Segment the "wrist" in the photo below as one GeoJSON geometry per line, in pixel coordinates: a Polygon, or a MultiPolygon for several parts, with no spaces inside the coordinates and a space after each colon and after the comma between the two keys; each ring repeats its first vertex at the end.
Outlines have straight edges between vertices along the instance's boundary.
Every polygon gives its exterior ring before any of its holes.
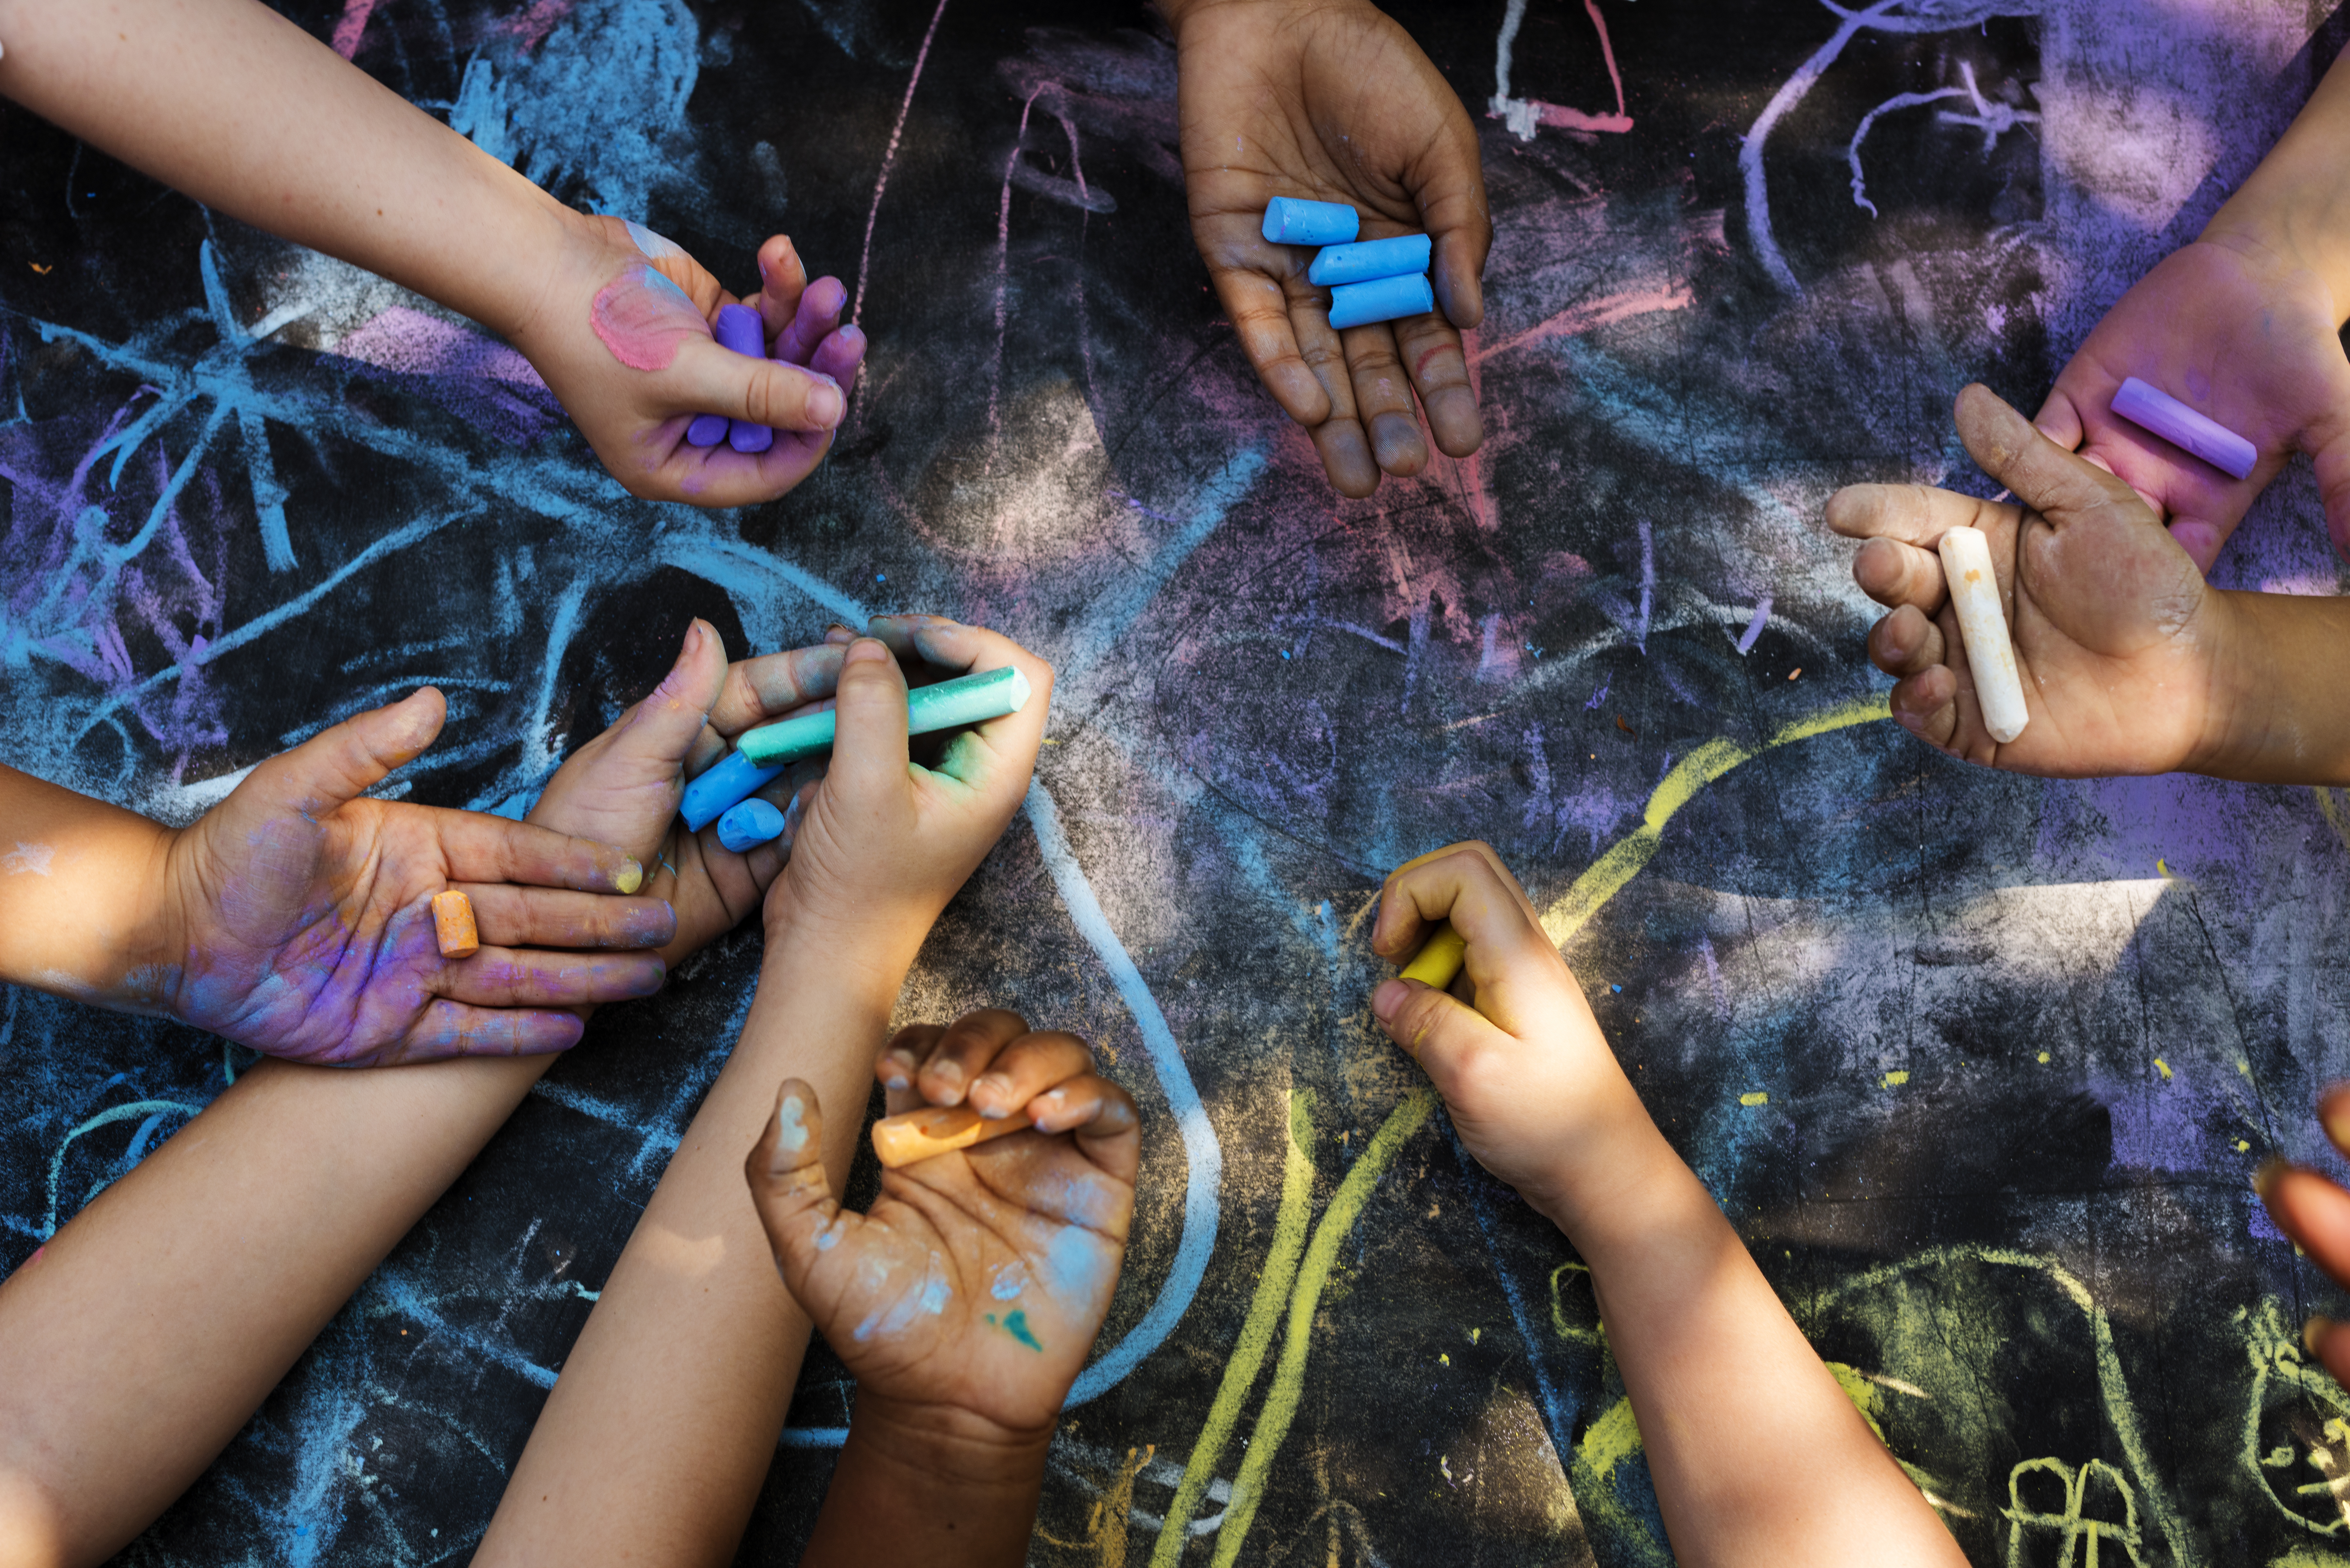
{"type": "Polygon", "coordinates": [[[989,1492],[1041,1482],[1054,1428],[1052,1421],[1035,1428],[1013,1428],[957,1405],[900,1400],[859,1386],[847,1440],[884,1464],[910,1470],[931,1485],[989,1492]]]}
{"type": "Polygon", "coordinates": [[[1594,1266],[1621,1245],[1639,1246],[1655,1230],[1659,1208],[1679,1206],[1695,1177],[1663,1137],[1627,1084],[1622,1092],[1631,1106],[1600,1122],[1596,1131],[1579,1131],[1559,1142],[1534,1189],[1524,1194],[1531,1205],[1555,1223],[1594,1266]]]}
{"type": "Polygon", "coordinates": [[[785,878],[779,877],[764,901],[764,945],[761,985],[789,992],[817,984],[848,1003],[878,1013],[885,1023],[930,925],[920,921],[909,937],[892,922],[873,918],[831,919],[783,894],[785,878]]]}

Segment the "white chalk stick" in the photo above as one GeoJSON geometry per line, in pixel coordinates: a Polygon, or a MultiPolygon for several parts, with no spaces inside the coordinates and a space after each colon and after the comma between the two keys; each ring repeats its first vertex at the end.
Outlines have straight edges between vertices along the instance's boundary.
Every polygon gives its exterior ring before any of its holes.
{"type": "Polygon", "coordinates": [[[1971,527],[1953,527],[1940,537],[1939,553],[1985,726],[1994,740],[2003,744],[2014,741],[2027,725],[2028,713],[2012,644],[2003,615],[2000,589],[1985,535],[1971,527]]]}

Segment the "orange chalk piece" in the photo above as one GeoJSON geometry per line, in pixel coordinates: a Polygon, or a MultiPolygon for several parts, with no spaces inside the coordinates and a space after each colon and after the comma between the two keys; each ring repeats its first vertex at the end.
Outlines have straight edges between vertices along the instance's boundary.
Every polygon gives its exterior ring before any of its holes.
{"type": "Polygon", "coordinates": [[[478,951],[480,944],[475,919],[468,896],[463,891],[452,889],[433,897],[431,905],[441,954],[447,959],[461,959],[472,956],[478,951]]]}
{"type": "Polygon", "coordinates": [[[1400,971],[1399,978],[1419,981],[1437,990],[1446,990],[1458,976],[1464,963],[1466,942],[1448,921],[1439,923],[1415,956],[1400,971]]]}
{"type": "Polygon", "coordinates": [[[952,1107],[931,1106],[888,1117],[875,1123],[870,1133],[873,1146],[883,1167],[893,1168],[1032,1127],[1024,1114],[990,1121],[967,1106],[952,1107]]]}

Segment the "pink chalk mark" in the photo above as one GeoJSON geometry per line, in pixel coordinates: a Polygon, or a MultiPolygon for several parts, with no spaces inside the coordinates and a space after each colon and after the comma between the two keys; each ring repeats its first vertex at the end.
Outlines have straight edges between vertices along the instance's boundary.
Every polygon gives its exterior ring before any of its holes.
{"type": "Polygon", "coordinates": [[[854,321],[858,316],[868,275],[873,237],[879,207],[929,52],[949,1],[939,0],[916,56],[906,92],[884,153],[866,226],[857,287],[850,303],[849,318],[854,321]]]}
{"type": "Polygon", "coordinates": [[[345,8],[331,35],[330,47],[347,61],[354,58],[368,23],[380,0],[346,0],[345,8]]]}
{"type": "MultiPolygon", "coordinates": [[[[1594,114],[1534,99],[1516,99],[1521,114],[1529,109],[1535,123],[1572,131],[1624,134],[1633,130],[1633,119],[1628,116],[1622,77],[1612,49],[1612,42],[1596,0],[1585,0],[1585,5],[1596,34],[1617,100],[1614,114],[1594,114]]],[[[1496,109],[1489,109],[1489,118],[1503,119],[1512,118],[1496,109]]]]}
{"type": "Polygon", "coordinates": [[[336,344],[333,353],[402,374],[469,376],[504,382],[512,385],[544,389],[546,384],[529,362],[515,349],[483,334],[406,306],[396,306],[384,310],[336,344]]]}
{"type": "Polygon", "coordinates": [[[681,345],[689,337],[711,338],[711,328],[681,289],[664,275],[639,264],[627,268],[596,295],[591,308],[591,327],[619,360],[633,369],[661,371],[671,366],[681,345]]]}
{"type": "Polygon", "coordinates": [[[1562,336],[1575,336],[1642,314],[1687,308],[1693,304],[1693,296],[1686,283],[1677,280],[1659,288],[1628,290],[1570,306],[1519,334],[1471,354],[1468,359],[1472,369],[1482,359],[1525,345],[1562,336]]]}
{"type": "Polygon", "coordinates": [[[526,10],[504,24],[504,29],[518,41],[521,52],[528,56],[572,10],[576,0],[536,0],[526,10]]]}

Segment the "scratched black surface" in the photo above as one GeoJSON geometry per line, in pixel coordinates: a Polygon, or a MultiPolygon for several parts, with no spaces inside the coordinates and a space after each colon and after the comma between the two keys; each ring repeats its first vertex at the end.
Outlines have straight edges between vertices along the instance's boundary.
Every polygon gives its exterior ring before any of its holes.
{"type": "MultiPolygon", "coordinates": [[[[1866,701],[1865,609],[1816,517],[1835,485],[1867,476],[1981,484],[1948,434],[1950,395],[1977,377],[2028,406],[2113,292],[2197,226],[2292,113],[2340,41],[2322,10],[2247,8],[2224,28],[2181,12],[1879,5],[1822,60],[1842,15],[1812,5],[1528,6],[1512,43],[1510,93],[1601,116],[1615,110],[1603,15],[1630,130],[1513,131],[1492,117],[1503,3],[1398,9],[1479,118],[1499,231],[1478,366],[1492,435],[1480,460],[1339,504],[1250,377],[1189,245],[1174,161],[1171,48],[1139,6],[946,4],[874,206],[931,5],[601,0],[516,8],[401,0],[366,20],[358,62],[435,113],[466,113],[469,68],[504,84],[508,148],[567,199],[640,216],[737,281],[771,226],[862,291],[872,366],[832,462],[780,504],[713,516],[627,499],[541,399],[456,375],[392,375],[331,349],[399,295],[201,210],[12,109],[0,137],[0,715],[15,764],[177,820],[217,796],[203,787],[338,717],[430,679],[451,692],[452,725],[411,798],[509,810],[660,674],[690,616],[711,617],[737,652],[813,638],[843,606],[935,607],[1001,627],[1057,661],[1064,680],[1041,774],[1075,869],[1017,822],[926,948],[903,1017],[1001,1001],[1102,1042],[1151,1117],[1141,1215],[1106,1348],[1180,1284],[1187,1154],[1137,1009],[1162,1013],[1222,1158],[1213,1251],[1171,1334],[1065,1424],[1034,1561],[1139,1562],[1206,1421],[1271,1246],[1292,1103],[1310,1127],[1317,1226],[1360,1159],[1388,1159],[1352,1227],[1336,1221],[1285,1436],[1263,1420],[1285,1329],[1211,1473],[1227,1490],[1257,1443],[1278,1447],[1248,1525],[1211,1490],[1182,1561],[1630,1564],[1669,1556],[1586,1284],[1557,1232],[1468,1161],[1440,1115],[1390,1152],[1363,1152],[1419,1080],[1367,1024],[1366,904],[1386,866],[1455,836],[1492,839],[1548,909],[1649,814],[1659,846],[1566,950],[1647,1103],[1978,1563],[2336,1562],[2350,1401],[2300,1371],[2294,1324],[2335,1296],[2256,1217],[2244,1179],[2269,1152],[2318,1158],[2310,1096],[2350,1067],[2343,1036],[2341,802],[2184,780],[2048,786],[1947,764],[1877,722],[1756,751],[1792,722],[1866,701]],[[234,408],[258,409],[294,564],[268,563],[269,498],[234,408]],[[1715,741],[1755,753],[1673,809],[1671,768],[1715,741]],[[182,462],[192,475],[144,555],[109,558],[182,462]],[[185,392],[115,472],[109,435],[185,392]],[[1098,898],[1106,929],[1071,915],[1071,876],[1098,898]],[[1130,955],[1147,996],[1118,984],[1104,944],[1130,955]]],[[[380,1270],[200,1483],[124,1555],[134,1563],[442,1562],[466,1556],[613,1260],[747,1005],[759,939],[739,931],[645,1004],[612,1009],[380,1270]]],[[[0,1026],[0,1265],[10,1266],[224,1085],[219,1041],[11,990],[0,1026]]],[[[2292,471],[2230,549],[2223,581],[2334,591],[2307,469],[2292,471]]],[[[826,1484],[827,1452],[781,1449],[742,1559],[791,1562],[826,1484]]],[[[819,1346],[794,1406],[795,1429],[837,1426],[846,1384],[819,1346]]],[[[342,6],[292,8],[325,37],[342,6]]]]}

